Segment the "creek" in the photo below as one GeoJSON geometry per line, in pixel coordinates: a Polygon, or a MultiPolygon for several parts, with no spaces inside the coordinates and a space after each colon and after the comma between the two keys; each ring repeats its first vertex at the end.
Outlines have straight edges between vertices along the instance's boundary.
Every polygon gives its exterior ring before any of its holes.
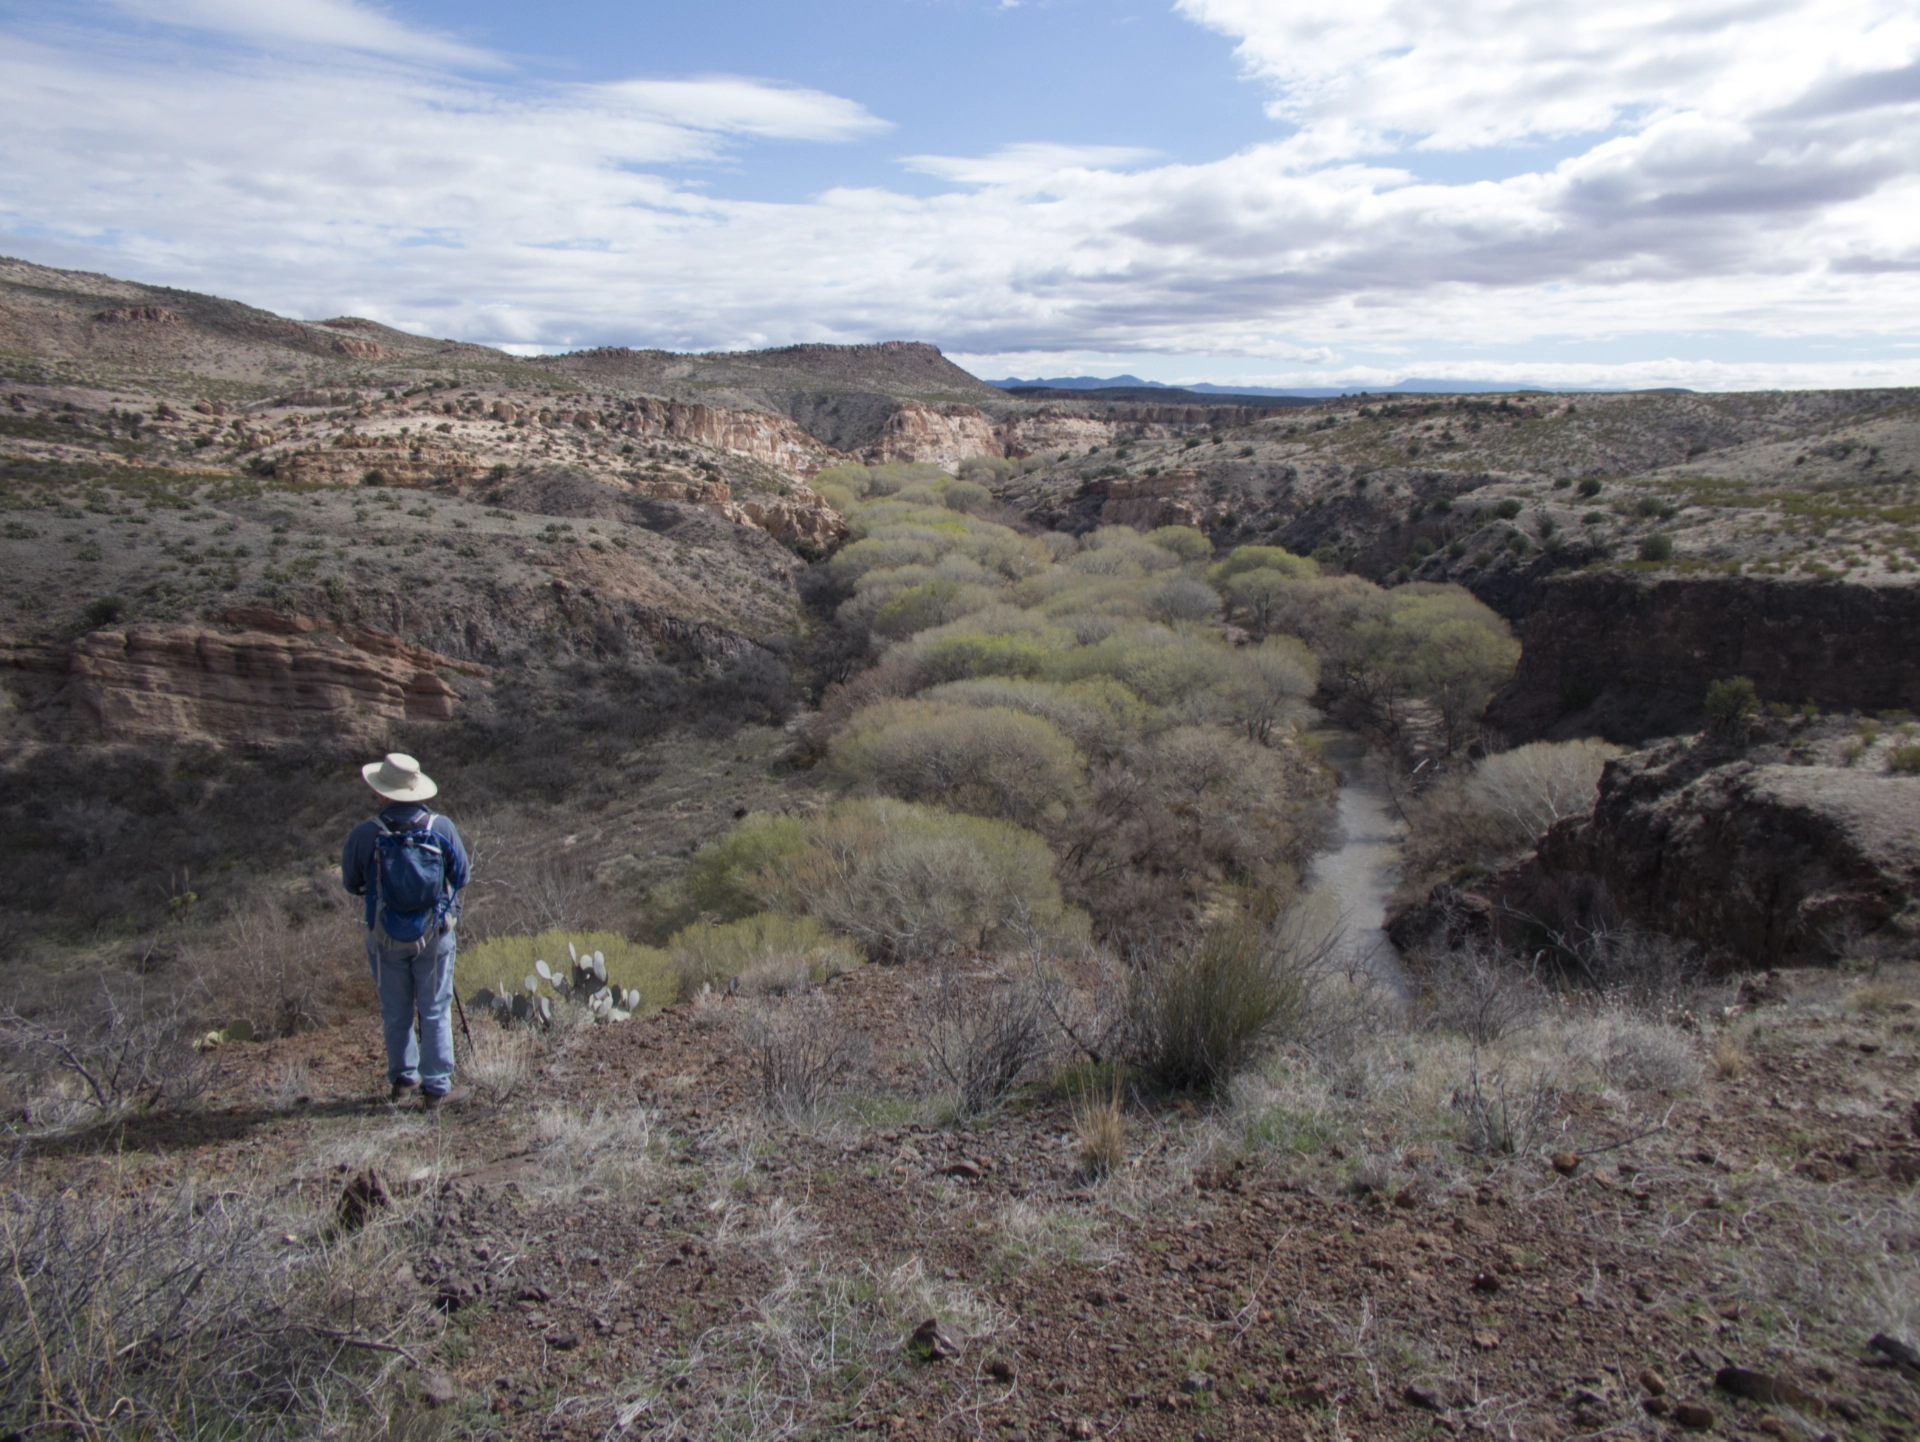
{"type": "Polygon", "coordinates": [[[1337,806],[1337,843],[1317,855],[1307,873],[1301,913],[1310,939],[1337,932],[1335,962],[1342,967],[1365,970],[1390,993],[1405,1000],[1408,981],[1401,957],[1383,929],[1387,903],[1399,879],[1406,828],[1379,773],[1380,762],[1369,754],[1362,740],[1346,732],[1323,732],[1318,734],[1328,760],[1341,777],[1337,806]]]}

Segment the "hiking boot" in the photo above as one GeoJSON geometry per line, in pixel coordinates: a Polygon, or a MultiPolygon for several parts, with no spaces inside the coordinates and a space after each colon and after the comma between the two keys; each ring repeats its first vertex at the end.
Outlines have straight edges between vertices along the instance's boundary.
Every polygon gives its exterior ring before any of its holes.
{"type": "Polygon", "coordinates": [[[391,1083],[389,1098],[390,1104],[398,1104],[406,1100],[414,1094],[418,1087],[418,1082],[401,1080],[391,1083]]]}
{"type": "Polygon", "coordinates": [[[456,1104],[464,1099],[467,1093],[463,1090],[438,1093],[430,1092],[421,1092],[421,1111],[427,1113],[435,1113],[450,1103],[456,1104]]]}

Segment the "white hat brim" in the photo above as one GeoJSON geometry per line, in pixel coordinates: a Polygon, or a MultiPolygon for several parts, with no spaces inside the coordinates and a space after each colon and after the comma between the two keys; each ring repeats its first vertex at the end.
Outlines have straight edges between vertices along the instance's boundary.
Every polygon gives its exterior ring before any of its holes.
{"type": "Polygon", "coordinates": [[[391,781],[383,781],[380,774],[387,768],[384,760],[363,765],[362,770],[363,778],[372,789],[387,799],[399,801],[418,801],[430,798],[437,794],[437,783],[424,773],[416,773],[410,784],[395,784],[391,781]]]}

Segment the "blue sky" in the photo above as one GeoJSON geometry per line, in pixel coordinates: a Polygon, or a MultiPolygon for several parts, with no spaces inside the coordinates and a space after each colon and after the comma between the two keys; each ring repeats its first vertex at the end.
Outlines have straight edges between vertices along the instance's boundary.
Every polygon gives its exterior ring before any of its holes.
{"type": "Polygon", "coordinates": [[[1107,373],[1248,384],[1386,384],[1409,375],[1701,387],[1920,384],[1920,18],[1893,0],[1624,0],[1578,9],[1496,0],[1351,0],[1336,9],[1254,0],[835,0],[805,5],[716,0],[701,5],[330,0],[0,0],[0,253],[231,295],[293,315],[363,314],[408,329],[536,350],[602,344],[731,348],[810,341],[928,338],[981,375],[1107,373]]]}

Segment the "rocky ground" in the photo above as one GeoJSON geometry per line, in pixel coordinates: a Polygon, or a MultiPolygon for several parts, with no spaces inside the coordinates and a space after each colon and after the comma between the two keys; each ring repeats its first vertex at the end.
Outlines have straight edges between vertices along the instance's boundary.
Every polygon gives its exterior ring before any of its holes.
{"type": "MultiPolygon", "coordinates": [[[[372,1226],[398,1229],[405,1265],[369,1283],[404,1304],[402,1386],[459,1435],[541,1438],[826,1435],[1169,1438],[1682,1435],[1895,1438],[1920,1436],[1920,1375],[1895,1361],[1920,1317],[1920,975],[1800,972],[1697,1000],[1682,1030],[1601,1014],[1546,1012],[1481,1050],[1382,1020],[1330,1057],[1283,1056],[1213,1103],[1124,1092],[1125,1136],[1114,1171],[1097,1177],[1082,1163],[1087,1097],[1104,1083],[1084,1066],[1038,1079],[989,1116],[961,1123],[926,1081],[919,1046],[924,971],[865,968],[809,999],[707,999],[625,1024],[513,1041],[485,1025],[476,1097],[434,1121],[368,1101],[381,1072],[371,1020],[287,1041],[219,1048],[217,1086],[200,1109],[21,1139],[14,1185],[108,1194],[240,1194],[267,1207],[291,1251],[325,1248],[349,1179],[378,1174],[372,1226]],[[804,1118],[768,1114],[750,1019],[811,1006],[864,1048],[866,1066],[804,1118]],[[1469,1099],[1500,1091],[1515,1127],[1511,1154],[1474,1150],[1469,1099]]],[[[983,1002],[999,983],[975,964],[983,1002]]]]}

